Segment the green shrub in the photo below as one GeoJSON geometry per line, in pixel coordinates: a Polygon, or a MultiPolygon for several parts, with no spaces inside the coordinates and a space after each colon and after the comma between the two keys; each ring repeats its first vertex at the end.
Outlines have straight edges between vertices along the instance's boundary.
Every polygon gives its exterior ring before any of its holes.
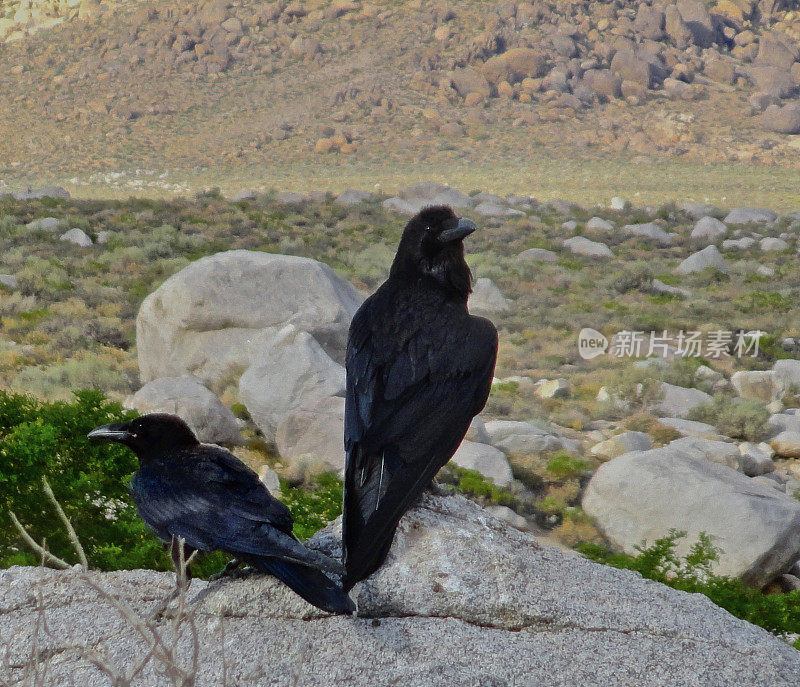
{"type": "MultiPolygon", "coordinates": [[[[736,616],[780,636],[800,633],[800,591],[792,591],[786,594],[767,594],[746,585],[740,580],[727,577],[714,575],[711,571],[712,564],[719,559],[720,550],[712,545],[711,538],[703,532],[685,557],[680,558],[675,551],[677,540],[685,537],[687,533],[671,530],[669,535],[657,540],[649,547],[637,546],[638,555],[634,556],[612,552],[598,544],[583,542],[576,547],[582,554],[591,560],[615,567],[633,570],[648,578],[685,592],[703,594],[716,604],[736,616]]],[[[800,649],[800,639],[794,645],[800,649]]]]}
{"type": "Polygon", "coordinates": [[[281,480],[281,499],[288,507],[294,519],[294,534],[302,541],[307,539],[341,514],[343,486],[341,481],[335,473],[326,473],[316,477],[315,482],[309,489],[299,486],[291,486],[285,481],[281,480]]]}
{"type": "Polygon", "coordinates": [[[761,402],[753,399],[735,399],[723,394],[716,394],[711,401],[697,406],[689,412],[688,419],[709,423],[714,426],[722,433],[732,438],[750,441],[758,441],[763,438],[766,432],[769,413],[761,402]]]}
{"type": "Polygon", "coordinates": [[[499,487],[487,479],[480,473],[476,471],[458,467],[448,464],[439,474],[439,478],[444,483],[453,485],[460,492],[466,495],[483,499],[490,504],[512,506],[515,501],[514,496],[509,492],[499,487]]]}
{"type": "Polygon", "coordinates": [[[587,468],[586,462],[578,458],[574,457],[563,451],[558,451],[548,459],[546,466],[546,471],[558,479],[564,479],[578,475],[587,468]]]}
{"type": "Polygon", "coordinates": [[[0,566],[23,562],[34,564],[38,562],[35,556],[25,550],[9,519],[9,511],[13,510],[36,541],[46,540],[48,549],[66,560],[75,560],[75,554],[42,489],[41,477],[46,476],[84,546],[91,565],[105,570],[123,568],[152,567],[168,569],[170,564],[160,545],[138,517],[127,493],[126,482],[136,468],[136,457],[128,450],[116,444],[90,444],[85,435],[95,426],[133,416],[118,404],[107,401],[99,391],[76,392],[74,402],[41,403],[29,397],[0,392],[0,566]]]}

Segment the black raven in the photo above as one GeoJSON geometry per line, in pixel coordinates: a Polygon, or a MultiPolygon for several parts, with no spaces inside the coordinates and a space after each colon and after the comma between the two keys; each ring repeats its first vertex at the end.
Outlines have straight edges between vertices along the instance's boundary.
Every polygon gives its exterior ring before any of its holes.
{"type": "Polygon", "coordinates": [[[179,417],[166,414],[149,414],[126,423],[115,423],[96,428],[87,436],[91,439],[113,441],[126,445],[136,453],[140,467],[131,480],[130,490],[141,517],[162,541],[175,543],[176,538],[184,540],[188,556],[194,550],[205,551],[222,550],[264,572],[274,575],[310,603],[331,613],[351,613],[354,609],[353,603],[339,585],[322,572],[321,568],[336,572],[338,563],[308,549],[292,535],[293,520],[287,507],[272,496],[255,473],[228,451],[218,446],[200,443],[191,430],[179,417]]]}
{"type": "Polygon", "coordinates": [[[344,440],[347,453],[344,492],[343,537],[345,572],[343,583],[346,590],[378,569],[388,553],[399,520],[455,452],[463,438],[473,417],[482,410],[490,391],[498,346],[497,331],[489,320],[469,315],[467,308],[472,276],[464,257],[463,239],[477,228],[471,221],[457,218],[449,207],[428,207],[411,219],[405,228],[387,281],[361,306],[351,323],[346,357],[347,383],[344,440]]]}

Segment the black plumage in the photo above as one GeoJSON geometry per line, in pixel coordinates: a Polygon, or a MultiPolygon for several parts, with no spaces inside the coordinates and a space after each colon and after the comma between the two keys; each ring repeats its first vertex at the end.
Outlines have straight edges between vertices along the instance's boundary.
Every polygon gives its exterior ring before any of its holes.
{"type": "Polygon", "coordinates": [[[497,331],[489,320],[468,315],[467,301],[471,288],[471,273],[464,259],[463,238],[476,229],[471,221],[458,219],[449,207],[431,207],[414,216],[404,230],[388,280],[362,305],[351,323],[346,359],[347,377],[345,436],[346,459],[343,524],[345,590],[372,574],[384,562],[400,519],[457,449],[475,415],[483,408],[490,391],[497,351],[497,331]]]}
{"type": "Polygon", "coordinates": [[[91,439],[114,441],[130,447],[139,458],[139,469],[131,479],[130,490],[141,517],[163,542],[183,538],[187,552],[222,550],[260,571],[274,575],[311,604],[334,613],[352,613],[353,604],[342,588],[321,570],[340,571],[338,563],[307,548],[292,535],[293,520],[287,507],[273,497],[254,472],[224,448],[199,442],[186,424],[176,416],[161,414],[143,415],[128,423],[116,423],[97,428],[88,435],[91,439]]]}

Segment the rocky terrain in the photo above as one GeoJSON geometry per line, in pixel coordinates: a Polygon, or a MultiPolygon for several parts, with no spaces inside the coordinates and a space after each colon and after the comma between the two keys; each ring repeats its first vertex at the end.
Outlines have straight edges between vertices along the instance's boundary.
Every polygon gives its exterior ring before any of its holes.
{"type": "Polygon", "coordinates": [[[734,187],[752,198],[771,193],[772,200],[796,186],[800,108],[795,97],[800,77],[800,11],[795,2],[768,0],[613,2],[439,2],[414,0],[386,5],[350,0],[258,3],[247,0],[196,3],[94,0],[19,0],[4,4],[0,27],[0,94],[4,103],[0,111],[0,185],[52,179],[97,193],[179,193],[214,183],[234,192],[237,184],[295,190],[375,183],[393,191],[423,174],[468,187],[485,188],[486,173],[495,179],[493,191],[563,196],[566,189],[579,188],[594,203],[609,196],[620,174],[644,180],[636,188],[650,198],[711,196],[716,203],[734,187]]]}
{"type": "MultiPolygon", "coordinates": [[[[249,578],[213,583],[193,582],[188,607],[198,639],[196,684],[353,685],[391,684],[438,685],[444,679],[462,685],[548,684],[794,686],[800,678],[800,654],[764,631],[732,617],[701,596],[686,594],[539,544],[532,536],[516,531],[462,497],[427,497],[403,518],[387,564],[373,577],[356,587],[359,618],[330,617],[314,609],[271,578],[249,578]]],[[[39,568],[14,568],[0,572],[0,628],[8,653],[2,678],[16,684],[26,674],[64,684],[108,684],[107,674],[125,675],[146,655],[148,643],[74,571],[54,572],[39,568]]],[[[160,573],[133,571],[97,576],[100,586],[142,615],[173,584],[170,577],[160,573]]],[[[133,684],[152,685],[171,684],[164,664],[155,657],[146,663],[133,684]]],[[[192,676],[193,652],[186,620],[173,662],[192,676]]],[[[337,522],[313,538],[311,545],[335,554],[341,536],[337,522]]],[[[174,637],[174,625],[166,621],[155,632],[169,644],[174,637]]]]}

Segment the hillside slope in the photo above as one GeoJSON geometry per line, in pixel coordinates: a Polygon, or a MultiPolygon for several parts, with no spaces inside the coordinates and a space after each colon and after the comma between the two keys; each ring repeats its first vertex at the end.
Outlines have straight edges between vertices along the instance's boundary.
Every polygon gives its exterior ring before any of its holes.
{"type": "Polygon", "coordinates": [[[497,172],[497,190],[514,190],[514,172],[534,175],[531,170],[552,159],[590,162],[695,165],[708,163],[795,166],[800,158],[800,105],[794,100],[800,76],[800,15],[793,3],[720,0],[709,12],[699,0],[647,4],[634,2],[403,2],[371,4],[348,0],[292,2],[126,2],[21,0],[0,19],[0,62],[9,67],[0,71],[0,183],[52,180],[169,192],[204,183],[252,183],[283,187],[334,186],[347,180],[403,183],[421,168],[441,170],[463,186],[497,172]]]}

